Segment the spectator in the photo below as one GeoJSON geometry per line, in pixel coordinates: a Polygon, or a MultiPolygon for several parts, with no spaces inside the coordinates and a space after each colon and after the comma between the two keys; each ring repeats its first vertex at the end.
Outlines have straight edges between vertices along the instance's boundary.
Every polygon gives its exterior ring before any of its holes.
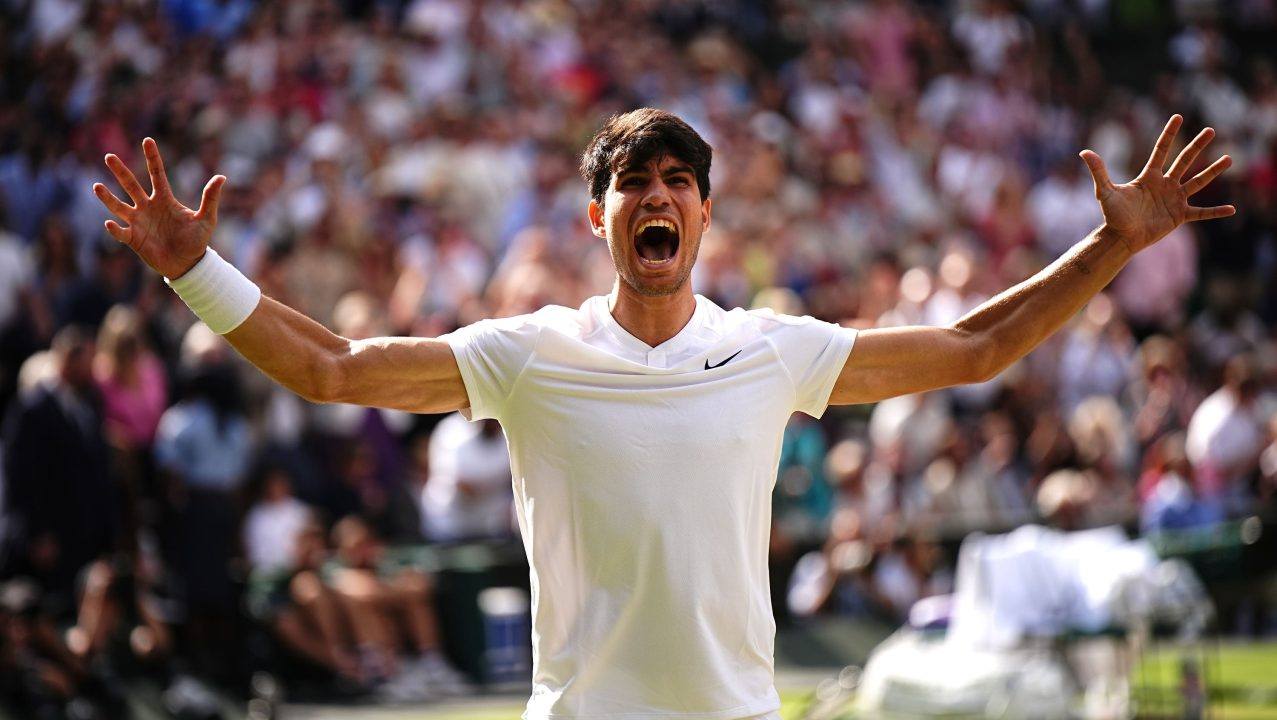
{"type": "Polygon", "coordinates": [[[59,638],[59,623],[42,603],[42,596],[37,585],[26,579],[15,579],[0,585],[0,689],[5,699],[6,710],[20,712],[29,717],[69,717],[74,712],[86,717],[93,713],[118,715],[124,712],[123,700],[116,687],[107,686],[84,673],[84,667],[59,638]]]}
{"type": "Polygon", "coordinates": [[[1245,508],[1251,492],[1250,484],[1263,443],[1263,423],[1257,415],[1254,404],[1258,391],[1254,356],[1242,355],[1231,359],[1226,366],[1223,386],[1204,399],[1193,415],[1187,429],[1186,452],[1204,494],[1221,502],[1229,514],[1236,514],[1245,508]]]}
{"type": "Polygon", "coordinates": [[[380,681],[379,693],[391,701],[420,700],[440,694],[466,693],[469,687],[441,653],[438,620],[434,612],[432,583],[426,575],[413,569],[391,570],[382,564],[384,547],[366,523],[357,517],[351,516],[340,521],[332,528],[338,563],[331,573],[331,583],[349,614],[352,630],[359,647],[360,670],[364,677],[380,681]],[[409,659],[400,659],[404,638],[409,644],[409,659]]]}
{"type": "Polygon", "coordinates": [[[8,407],[9,400],[13,397],[17,371],[23,359],[33,351],[27,319],[31,310],[31,286],[35,280],[33,259],[25,242],[8,228],[3,197],[0,193],[0,349],[0,388],[0,408],[8,407]]]}
{"type": "Polygon", "coordinates": [[[140,315],[128,305],[117,305],[108,312],[99,332],[93,369],[98,391],[102,394],[105,429],[110,444],[121,452],[130,453],[149,450],[154,440],[160,418],[167,404],[167,382],[162,364],[149,347],[140,315]]]}
{"type": "Polygon", "coordinates": [[[153,502],[156,494],[152,458],[152,447],[161,416],[168,402],[167,380],[163,366],[150,347],[145,337],[140,315],[128,305],[117,305],[108,312],[98,335],[98,352],[93,363],[94,379],[103,404],[103,429],[112,457],[112,466],[118,478],[125,503],[126,537],[136,537],[142,513],[152,518],[158,511],[153,502]]]}
{"type": "MultiPolygon", "coordinates": [[[[415,502],[404,485],[405,455],[403,437],[412,425],[412,415],[401,411],[343,404],[313,406],[311,411],[314,427],[325,446],[334,451],[330,460],[339,481],[345,486],[329,489],[340,498],[329,509],[334,518],[354,512],[361,513],[375,522],[380,533],[391,540],[419,540],[419,519],[415,510],[415,502]]],[[[362,339],[384,335],[386,331],[373,298],[366,293],[355,291],[342,296],[333,310],[336,331],[345,338],[362,339]]],[[[271,388],[272,394],[286,393],[283,389],[271,388]]]]}
{"type": "Polygon", "coordinates": [[[54,338],[48,379],[21,396],[6,418],[3,435],[4,481],[4,508],[3,569],[0,576],[24,575],[36,580],[44,603],[54,608],[53,617],[61,621],[71,616],[76,605],[76,580],[85,566],[116,549],[120,538],[119,498],[109,468],[100,412],[92,377],[93,337],[77,326],[67,326],[54,338]]]}
{"type": "Polygon", "coordinates": [[[1136,439],[1142,449],[1147,449],[1152,442],[1166,433],[1186,427],[1200,399],[1196,395],[1188,377],[1183,348],[1167,337],[1156,335],[1148,338],[1141,344],[1137,356],[1142,375],[1129,385],[1130,402],[1134,410],[1133,423],[1136,439]]]}
{"type": "Polygon", "coordinates": [[[1056,257],[1065,251],[1100,222],[1099,209],[1094,199],[1094,188],[1089,178],[1083,173],[1081,165],[1072,156],[1055,162],[1050,174],[1032,188],[1026,200],[1038,246],[1046,257],[1056,257]]]}
{"type": "Polygon", "coordinates": [[[187,376],[182,400],[165,412],[158,427],[154,451],[158,468],[165,473],[174,522],[169,529],[173,542],[174,569],[182,580],[182,595],[192,619],[187,624],[189,646],[197,652],[196,670],[215,678],[233,670],[234,613],[236,598],[229,571],[231,559],[238,553],[236,494],[245,478],[251,461],[252,439],[243,413],[238,380],[229,361],[224,341],[201,323],[192,326],[183,343],[184,367],[187,376]]]}
{"type": "Polygon", "coordinates": [[[243,525],[243,543],[250,570],[250,599],[259,618],[269,623],[276,636],[293,655],[316,665],[336,677],[357,684],[363,681],[358,662],[346,630],[346,621],[337,597],[321,580],[322,567],[327,558],[325,535],[312,510],[294,496],[287,471],[280,467],[269,467],[264,471],[259,497],[248,510],[243,525]]]}
{"type": "Polygon", "coordinates": [[[951,573],[940,568],[940,551],[935,543],[925,538],[903,537],[888,550],[875,558],[872,580],[878,594],[886,602],[892,616],[898,622],[905,621],[915,603],[922,599],[952,592],[953,578],[951,573]]]}
{"type": "Polygon", "coordinates": [[[1129,376],[1134,348],[1128,329],[1117,314],[1112,299],[1102,293],[1089,302],[1078,321],[1064,333],[1064,342],[1059,365],[1059,399],[1061,410],[1066,416],[1072,414],[1086,398],[1096,396],[1112,396],[1120,394],[1129,376]]]}
{"type": "Polygon", "coordinates": [[[458,413],[444,419],[435,428],[429,444],[429,477],[421,494],[423,533],[427,539],[438,542],[485,539],[512,540],[513,497],[509,456],[504,435],[496,421],[468,422],[458,413]]]}
{"type": "Polygon", "coordinates": [[[1185,225],[1178,228],[1145,252],[1137,254],[1114,282],[1114,297],[1122,314],[1133,326],[1136,336],[1145,337],[1154,332],[1164,332],[1179,326],[1183,321],[1187,298],[1197,284],[1197,259],[1196,240],[1193,227],[1185,225]]]}
{"type": "Polygon", "coordinates": [[[1209,526],[1224,519],[1223,507],[1217,500],[1202,496],[1196,491],[1192,468],[1185,453],[1185,438],[1183,433],[1172,433],[1160,439],[1149,454],[1148,468],[1141,478],[1140,484],[1146,498],[1140,514],[1140,526],[1142,534],[1147,534],[1209,526]]]}
{"type": "Polygon", "coordinates": [[[94,665],[120,661],[119,648],[125,646],[130,660],[153,672],[161,680],[166,679],[162,662],[174,648],[172,632],[164,621],[151,585],[152,580],[135,573],[135,566],[127,556],[121,556],[116,562],[95,561],[85,568],[76,624],[66,632],[66,644],[81,668],[90,668],[94,665]]]}
{"type": "Polygon", "coordinates": [[[886,611],[886,599],[878,593],[870,574],[873,555],[871,546],[863,537],[859,514],[849,506],[836,511],[831,522],[830,534],[823,548],[803,555],[798,562],[788,584],[787,605],[789,613],[796,617],[811,617],[823,611],[845,616],[874,616],[886,611]]]}

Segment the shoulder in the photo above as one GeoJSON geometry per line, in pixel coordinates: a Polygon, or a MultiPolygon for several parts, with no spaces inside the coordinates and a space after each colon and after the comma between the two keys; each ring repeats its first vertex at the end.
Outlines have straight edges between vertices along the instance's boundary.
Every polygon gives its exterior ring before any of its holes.
{"type": "Polygon", "coordinates": [[[5,416],[4,432],[6,437],[20,431],[28,431],[52,422],[57,416],[56,400],[46,387],[41,386],[19,393],[17,400],[5,416]]]}
{"type": "Polygon", "coordinates": [[[1226,414],[1230,409],[1232,404],[1226,388],[1220,388],[1203,399],[1194,413],[1193,418],[1199,417],[1206,418],[1226,414]]]}
{"type": "Polygon", "coordinates": [[[704,330],[719,337],[729,337],[741,334],[765,334],[778,327],[783,327],[790,321],[802,319],[776,315],[771,309],[747,310],[739,307],[724,309],[711,300],[701,295],[697,295],[698,308],[704,330]]]}
{"type": "Polygon", "coordinates": [[[786,328],[807,326],[813,324],[828,324],[809,316],[796,316],[776,313],[771,308],[764,308],[747,311],[737,309],[732,312],[740,312],[747,316],[764,331],[786,328]]]}
{"type": "Polygon", "coordinates": [[[212,415],[203,404],[187,401],[182,401],[165,410],[161,417],[157,432],[163,435],[172,435],[189,431],[203,421],[211,421],[212,415]]]}
{"type": "Polygon", "coordinates": [[[448,337],[454,336],[469,337],[499,335],[513,338],[517,337],[534,338],[543,330],[549,328],[561,331],[578,332],[581,324],[578,310],[555,305],[550,305],[531,313],[501,318],[484,319],[450,333],[448,337]]]}
{"type": "Polygon", "coordinates": [[[20,393],[17,405],[18,412],[23,415],[46,414],[57,410],[58,405],[54,390],[48,384],[42,383],[34,388],[20,393]]]}
{"type": "Polygon", "coordinates": [[[837,336],[855,337],[856,330],[809,316],[796,316],[777,313],[768,308],[748,311],[743,313],[761,334],[774,342],[783,343],[808,342],[827,342],[837,336]]]}

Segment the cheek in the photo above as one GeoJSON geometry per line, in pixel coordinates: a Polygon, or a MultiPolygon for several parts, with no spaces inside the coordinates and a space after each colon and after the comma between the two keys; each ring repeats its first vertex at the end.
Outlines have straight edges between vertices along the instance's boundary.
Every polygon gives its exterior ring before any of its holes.
{"type": "Polygon", "coordinates": [[[609,203],[609,209],[605,215],[605,225],[613,236],[618,236],[623,233],[626,225],[626,218],[629,218],[628,210],[621,201],[609,203]]]}

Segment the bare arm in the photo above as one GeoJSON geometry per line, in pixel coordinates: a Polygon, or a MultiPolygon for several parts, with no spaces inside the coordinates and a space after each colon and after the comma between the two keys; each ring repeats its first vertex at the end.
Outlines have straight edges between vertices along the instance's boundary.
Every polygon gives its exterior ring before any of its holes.
{"type": "Polygon", "coordinates": [[[1081,154],[1091,171],[1106,223],[1038,274],[989,300],[949,327],[908,327],[875,329],[862,332],[835,385],[830,404],[874,402],[899,395],[988,380],[1030,351],[1053,333],[1113,279],[1135,253],[1152,244],[1184,222],[1226,217],[1236,212],[1232,206],[1201,208],[1188,206],[1188,198],[1206,186],[1232,162],[1226,154],[1183,184],[1182,177],[1215,134],[1207,127],[1180,154],[1167,172],[1162,171],[1181,119],[1177,114],[1168,122],[1143,171],[1130,184],[1113,185],[1099,156],[1088,150],[1081,154]]]}
{"type": "Polygon", "coordinates": [[[336,335],[316,321],[268,297],[263,297],[257,308],[238,328],[224,335],[231,345],[268,377],[313,402],[339,402],[425,413],[451,412],[468,406],[468,399],[454,355],[445,341],[432,338],[391,337],[351,340],[336,335]]]}
{"type": "MultiPolygon", "coordinates": [[[[225,337],[238,352],[275,381],[307,399],[318,402],[342,402],[418,412],[447,412],[469,406],[458,365],[447,343],[437,339],[411,338],[379,338],[355,341],[338,336],[310,318],[270,298],[263,297],[253,312],[225,337]]],[[[152,268],[169,278],[181,277],[203,257],[216,222],[217,206],[225,176],[214,176],[205,187],[199,209],[192,211],[173,198],[156,143],[148,137],[142,144],[153,189],[149,195],[117,155],[107,155],[106,163],[134,204],[125,204],[99,182],[92,189],[108,210],[127,223],[127,227],[108,219],[106,229],[115,239],[127,245],[152,268]]]]}

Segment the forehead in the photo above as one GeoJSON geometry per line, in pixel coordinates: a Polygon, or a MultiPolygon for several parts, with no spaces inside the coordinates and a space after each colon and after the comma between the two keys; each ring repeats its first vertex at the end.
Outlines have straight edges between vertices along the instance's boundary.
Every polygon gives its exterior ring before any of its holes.
{"type": "Polygon", "coordinates": [[[618,161],[614,173],[614,178],[623,175],[639,173],[659,174],[663,175],[678,172],[693,172],[691,165],[678,157],[667,152],[663,152],[653,157],[640,161],[629,160],[624,158],[618,161]]]}

